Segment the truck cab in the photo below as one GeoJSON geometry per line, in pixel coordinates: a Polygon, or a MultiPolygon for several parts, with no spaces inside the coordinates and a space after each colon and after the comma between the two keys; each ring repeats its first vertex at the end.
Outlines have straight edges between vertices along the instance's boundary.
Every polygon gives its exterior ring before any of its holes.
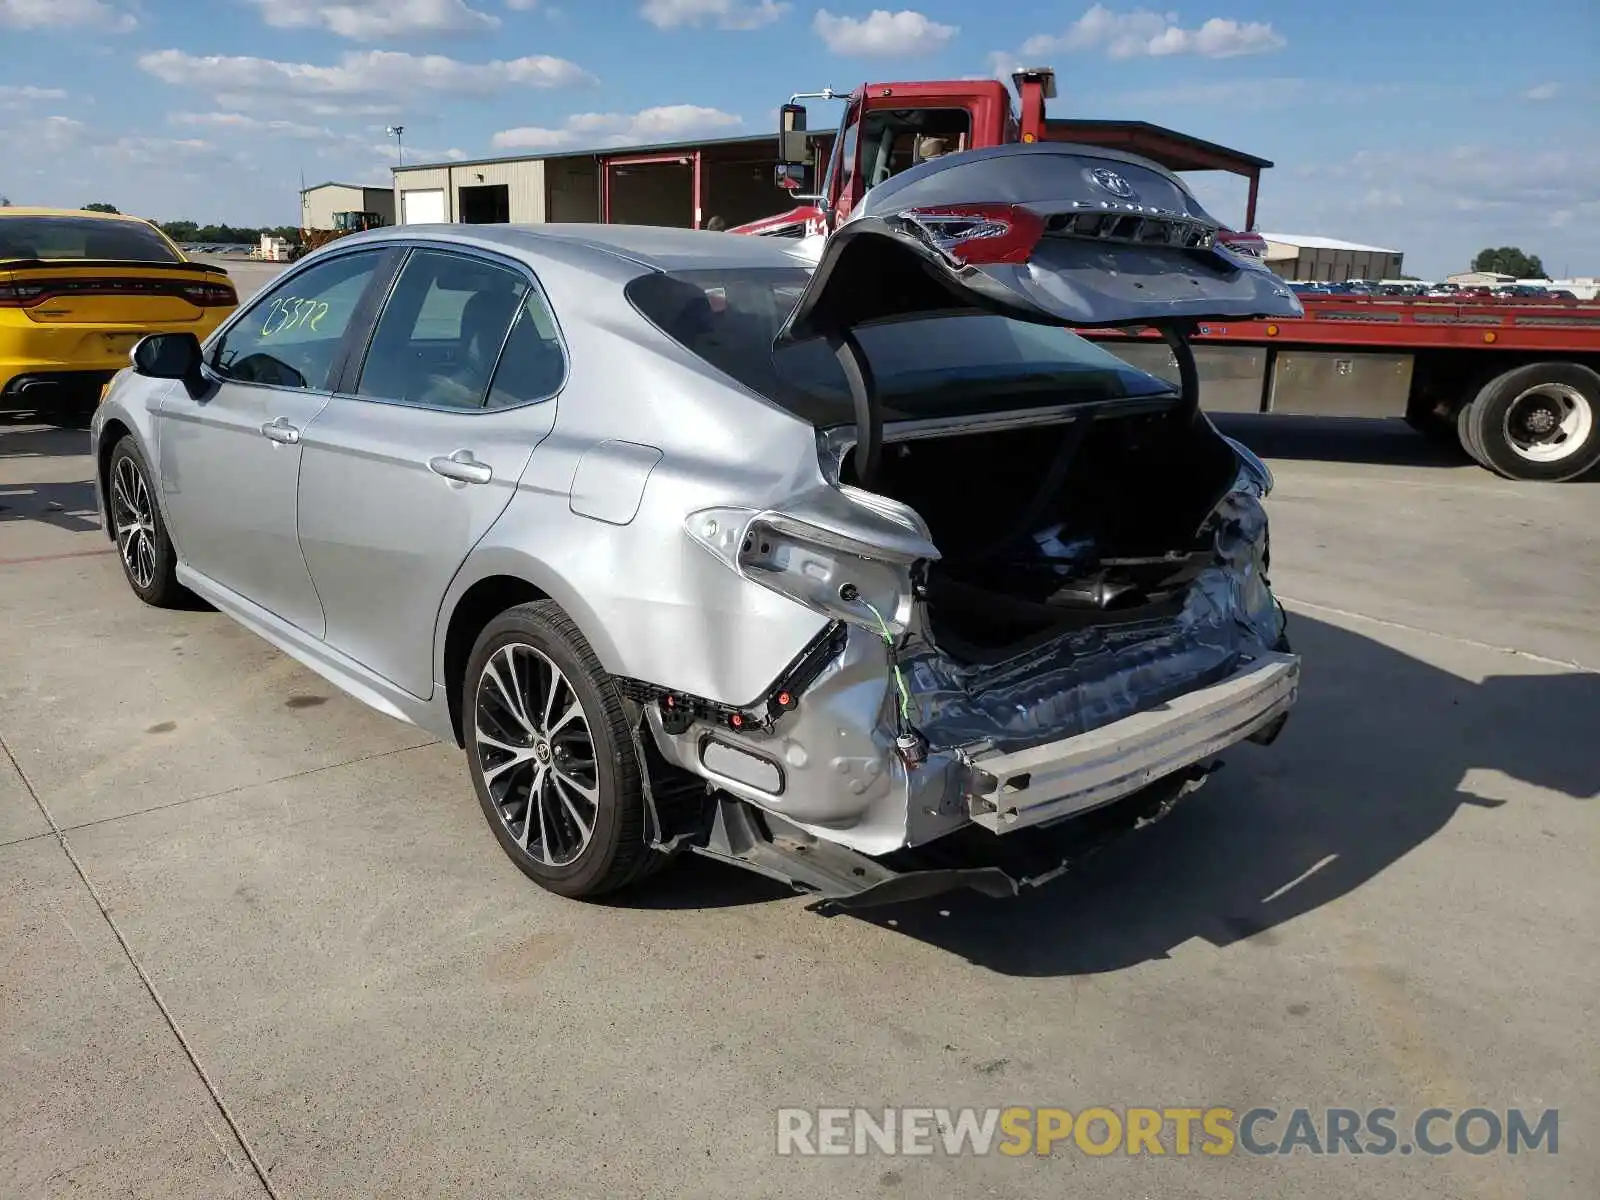
{"type": "MultiPolygon", "coordinates": [[[[797,238],[827,232],[847,218],[869,188],[932,156],[1039,138],[1039,129],[1031,129],[1025,139],[1006,87],[999,80],[867,83],[844,95],[831,90],[796,95],[781,109],[777,183],[801,203],[790,211],[736,228],[733,232],[797,238]],[[817,139],[808,129],[805,100],[845,100],[845,109],[836,133],[819,160],[817,139]],[[805,192],[820,172],[816,193],[805,192]]],[[[1039,80],[1036,125],[1042,126],[1043,97],[1054,94],[1053,71],[1017,72],[1039,80]]]]}
{"type": "Polygon", "coordinates": [[[831,89],[793,95],[780,111],[776,180],[796,204],[789,211],[736,227],[730,232],[797,239],[829,232],[849,216],[869,189],[929,157],[1015,143],[1065,141],[1135,153],[1173,171],[1219,170],[1246,177],[1249,189],[1244,221],[1218,235],[1234,251],[1262,258],[1267,246],[1254,230],[1260,172],[1272,162],[1145,122],[1046,119],[1046,102],[1057,97],[1056,76],[1050,67],[1020,69],[1011,76],[1018,103],[1013,107],[1011,90],[998,79],[866,83],[845,94],[831,89]],[[806,101],[841,101],[846,105],[836,132],[808,130],[806,101]]]}

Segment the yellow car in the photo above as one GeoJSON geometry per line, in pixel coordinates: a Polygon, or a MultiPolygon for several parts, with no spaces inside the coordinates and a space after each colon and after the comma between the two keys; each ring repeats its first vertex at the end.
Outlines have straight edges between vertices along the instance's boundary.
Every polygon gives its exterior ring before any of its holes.
{"type": "Polygon", "coordinates": [[[238,296],[224,269],[191,261],[151,222],[134,217],[73,210],[0,207],[0,412],[32,411],[45,420],[76,424],[92,413],[105,383],[128,362],[129,349],[146,333],[188,331],[203,339],[237,307],[238,296]]]}

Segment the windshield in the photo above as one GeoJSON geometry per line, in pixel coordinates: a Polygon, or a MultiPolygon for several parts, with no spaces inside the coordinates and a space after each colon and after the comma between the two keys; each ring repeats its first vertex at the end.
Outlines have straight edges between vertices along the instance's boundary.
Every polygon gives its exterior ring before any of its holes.
{"type": "Polygon", "coordinates": [[[141,221],[98,218],[89,216],[45,215],[7,216],[0,212],[0,260],[69,260],[73,259],[171,263],[183,261],[167,241],[153,226],[141,221]]]}
{"type": "MultiPolygon", "coordinates": [[[[968,312],[929,314],[860,326],[855,332],[871,366],[885,421],[964,415],[1172,393],[1172,384],[1147,374],[1063,328],[968,312]]],[[[636,308],[664,333],[739,382],[821,428],[854,420],[848,383],[829,345],[817,338],[773,350],[774,338],[807,286],[810,271],[797,267],[655,273],[634,279],[625,291],[636,308]]]]}

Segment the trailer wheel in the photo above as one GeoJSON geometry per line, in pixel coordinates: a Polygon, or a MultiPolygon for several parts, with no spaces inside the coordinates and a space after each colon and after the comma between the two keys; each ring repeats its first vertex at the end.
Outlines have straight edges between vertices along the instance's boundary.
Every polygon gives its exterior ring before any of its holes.
{"type": "Polygon", "coordinates": [[[1476,444],[1473,436],[1474,416],[1474,402],[1468,402],[1459,409],[1456,415],[1456,433],[1459,444],[1471,459],[1486,469],[1492,469],[1484,459],[1482,451],[1476,444]]]}
{"type": "Polygon", "coordinates": [[[1558,482],[1576,478],[1600,463],[1600,374],[1576,363],[1534,363],[1505,372],[1485,385],[1464,412],[1463,444],[1483,465],[1510,479],[1558,482]]]}

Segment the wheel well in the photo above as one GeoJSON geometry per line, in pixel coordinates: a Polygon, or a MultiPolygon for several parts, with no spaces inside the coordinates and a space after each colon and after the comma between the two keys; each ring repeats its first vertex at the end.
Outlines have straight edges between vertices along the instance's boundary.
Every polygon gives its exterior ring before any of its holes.
{"type": "Polygon", "coordinates": [[[1510,371],[1533,364],[1571,362],[1600,371],[1600,357],[1581,354],[1556,356],[1517,352],[1449,351],[1421,351],[1414,358],[1412,385],[1407,415],[1414,418],[1431,417],[1453,420],[1457,410],[1474,399],[1480,390],[1491,381],[1510,371]]]}
{"type": "Polygon", "coordinates": [[[444,672],[451,723],[459,746],[464,744],[461,707],[461,688],[469,658],[480,633],[496,616],[517,605],[550,598],[545,592],[517,576],[489,576],[474,584],[462,595],[451,615],[445,638],[444,672]]]}
{"type": "MultiPolygon", "coordinates": [[[[105,422],[97,448],[96,465],[101,497],[109,498],[109,486],[110,460],[115,447],[123,437],[127,436],[132,432],[120,420],[112,419],[105,422]]],[[[116,537],[110,527],[109,517],[104,531],[109,541],[116,537]]]]}

